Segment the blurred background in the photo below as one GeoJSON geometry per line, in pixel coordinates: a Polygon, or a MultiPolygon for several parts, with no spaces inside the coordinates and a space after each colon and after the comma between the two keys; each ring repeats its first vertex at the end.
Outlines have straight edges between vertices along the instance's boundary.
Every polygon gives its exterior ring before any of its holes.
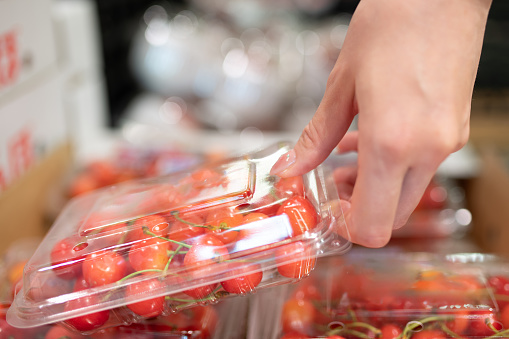
{"type": "MultiPolygon", "coordinates": [[[[138,0],[2,0],[0,4],[0,233],[0,250],[6,250],[12,242],[24,237],[44,235],[65,202],[76,195],[125,180],[170,173],[210,159],[257,149],[281,140],[295,141],[316,110],[323,94],[328,75],[340,51],[358,0],[190,0],[149,2],[138,0]]],[[[509,198],[507,145],[509,141],[509,2],[494,0],[488,23],[472,106],[471,143],[444,163],[437,175],[435,198],[443,202],[446,188],[451,205],[441,205],[440,222],[446,222],[445,231],[406,233],[402,237],[439,235],[443,239],[465,239],[486,250],[503,253],[508,251],[504,241],[509,239],[506,208],[509,198]]],[[[429,229],[429,219],[420,219],[421,229],[429,229]]]]}

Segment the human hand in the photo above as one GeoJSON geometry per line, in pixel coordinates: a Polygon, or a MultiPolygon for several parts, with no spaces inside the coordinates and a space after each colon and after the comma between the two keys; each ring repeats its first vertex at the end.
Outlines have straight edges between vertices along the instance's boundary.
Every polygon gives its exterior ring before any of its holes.
{"type": "Polygon", "coordinates": [[[403,226],[414,209],[441,162],[450,154],[462,148],[468,140],[471,98],[482,46],[484,31],[491,0],[361,0],[352,18],[342,50],[328,80],[326,92],[313,118],[302,133],[294,148],[280,159],[272,169],[272,174],[289,177],[306,173],[324,161],[337,145],[339,152],[358,151],[357,167],[335,169],[335,177],[349,234],[345,234],[352,242],[369,247],[382,247],[389,241],[393,229],[403,226]],[[355,115],[358,115],[358,131],[346,133],[355,115]]]}

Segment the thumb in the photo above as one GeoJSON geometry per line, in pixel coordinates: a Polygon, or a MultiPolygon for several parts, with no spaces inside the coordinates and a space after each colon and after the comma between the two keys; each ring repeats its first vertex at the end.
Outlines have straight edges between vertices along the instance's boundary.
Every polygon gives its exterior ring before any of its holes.
{"type": "Polygon", "coordinates": [[[271,169],[271,174],[283,177],[290,177],[304,174],[315,168],[323,162],[337,145],[348,129],[353,119],[353,95],[338,96],[338,92],[331,85],[327,90],[321,103],[312,119],[304,129],[293,149],[281,156],[271,169]]]}

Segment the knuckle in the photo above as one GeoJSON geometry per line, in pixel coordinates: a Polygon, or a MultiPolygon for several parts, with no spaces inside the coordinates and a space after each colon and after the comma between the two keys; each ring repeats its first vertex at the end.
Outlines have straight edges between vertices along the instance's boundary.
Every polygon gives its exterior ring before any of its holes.
{"type": "Polygon", "coordinates": [[[327,80],[326,87],[329,88],[335,88],[338,84],[339,83],[343,73],[344,72],[340,63],[337,63],[330,73],[328,78],[327,80]]]}
{"type": "Polygon", "coordinates": [[[411,142],[409,142],[407,137],[403,136],[396,139],[388,133],[388,134],[378,138],[376,142],[377,153],[383,155],[384,158],[393,163],[396,162],[401,162],[405,160],[409,154],[411,142]]]}
{"type": "Polygon", "coordinates": [[[300,140],[300,146],[306,150],[308,154],[312,154],[312,152],[318,149],[322,140],[322,136],[314,120],[310,120],[312,121],[303,129],[300,140]]]}

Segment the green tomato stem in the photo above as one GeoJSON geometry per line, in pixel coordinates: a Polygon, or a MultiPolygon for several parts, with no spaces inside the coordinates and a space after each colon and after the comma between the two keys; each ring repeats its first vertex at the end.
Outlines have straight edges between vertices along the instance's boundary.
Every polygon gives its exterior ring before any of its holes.
{"type": "Polygon", "coordinates": [[[185,224],[195,227],[198,227],[210,229],[214,226],[209,225],[195,224],[197,223],[190,222],[181,218],[179,215],[179,211],[172,211],[171,214],[173,216],[179,221],[185,224]]]}
{"type": "Polygon", "coordinates": [[[189,299],[175,298],[168,296],[165,297],[166,300],[174,301],[179,302],[187,303],[192,304],[198,302],[202,302],[211,300],[214,297],[216,297],[215,293],[218,292],[221,287],[222,286],[218,286],[208,295],[206,297],[199,299],[189,299]]]}
{"type": "Polygon", "coordinates": [[[183,247],[190,248],[193,246],[186,244],[185,243],[170,239],[165,237],[159,236],[149,230],[148,227],[144,226],[143,227],[143,233],[166,241],[171,242],[183,247]]]}
{"type": "Polygon", "coordinates": [[[163,271],[166,272],[168,269],[171,262],[177,253],[178,253],[182,246],[180,244],[175,251],[173,253],[168,260],[165,266],[163,271]]]}
{"type": "Polygon", "coordinates": [[[350,334],[359,338],[368,339],[373,339],[370,336],[362,332],[356,330],[350,329],[346,329],[346,328],[339,332],[341,334],[350,334]]]}
{"type": "Polygon", "coordinates": [[[176,255],[177,254],[185,254],[189,251],[179,251],[167,250],[166,252],[168,256],[170,256],[174,254],[176,255]]]}
{"type": "Polygon", "coordinates": [[[501,332],[500,331],[494,327],[492,323],[490,322],[489,322],[488,318],[485,318],[485,322],[487,327],[491,329],[491,330],[497,334],[501,332]]]}
{"type": "Polygon", "coordinates": [[[345,325],[345,328],[349,329],[357,327],[365,328],[371,331],[375,334],[377,335],[381,334],[381,330],[375,327],[374,326],[364,322],[354,321],[356,322],[350,323],[345,325]]]}
{"type": "Polygon", "coordinates": [[[440,321],[452,319],[453,317],[436,316],[432,316],[430,317],[424,318],[413,323],[409,324],[408,323],[403,331],[396,339],[407,338],[409,332],[419,327],[420,326],[430,322],[436,321],[440,321]]]}
{"type": "Polygon", "coordinates": [[[508,334],[509,334],[509,329],[505,329],[507,330],[500,331],[496,331],[496,333],[490,336],[484,338],[482,339],[486,339],[501,338],[499,337],[504,336],[508,334]]]}
{"type": "Polygon", "coordinates": [[[461,336],[454,332],[445,325],[445,323],[442,323],[441,326],[442,331],[449,335],[450,336],[454,338],[462,338],[461,336]]]}

